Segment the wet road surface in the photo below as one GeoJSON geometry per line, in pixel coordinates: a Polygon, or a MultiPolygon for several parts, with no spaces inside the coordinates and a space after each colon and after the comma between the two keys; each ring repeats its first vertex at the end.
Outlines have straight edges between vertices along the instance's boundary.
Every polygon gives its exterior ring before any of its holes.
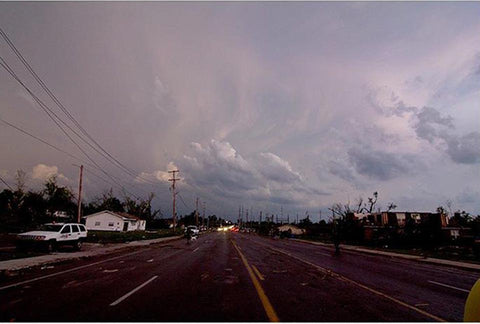
{"type": "Polygon", "coordinates": [[[202,235],[189,246],[182,240],[136,248],[86,260],[80,260],[36,270],[0,283],[0,321],[270,321],[461,321],[468,291],[478,278],[480,273],[418,263],[406,260],[344,251],[339,257],[333,257],[329,248],[288,240],[275,240],[247,234],[221,232],[202,235]]]}

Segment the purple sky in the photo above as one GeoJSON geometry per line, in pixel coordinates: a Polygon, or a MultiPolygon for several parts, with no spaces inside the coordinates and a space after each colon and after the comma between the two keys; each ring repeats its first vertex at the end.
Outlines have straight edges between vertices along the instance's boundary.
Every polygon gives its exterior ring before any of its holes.
{"type": "MultiPolygon", "coordinates": [[[[90,156],[110,174],[120,179],[127,190],[142,196],[151,191],[155,192],[154,206],[169,217],[171,205],[167,170],[178,166],[182,180],[177,184],[183,200],[177,204],[181,214],[194,209],[195,196],[207,202],[207,212],[236,219],[239,203],[258,212],[280,213],[303,216],[307,210],[314,220],[328,216],[327,208],[337,202],[355,202],[359,196],[367,197],[378,190],[381,208],[393,202],[402,210],[429,211],[451,199],[454,208],[480,214],[480,19],[480,2],[358,2],[243,2],[176,3],[148,2],[0,2],[0,25],[33,68],[81,125],[110,153],[140,176],[149,179],[155,186],[124,173],[84,145],[90,156]]],[[[77,190],[78,168],[72,165],[80,162],[37,141],[0,122],[0,176],[13,186],[15,171],[21,168],[27,172],[27,186],[37,189],[49,175],[57,174],[60,182],[77,190]]],[[[82,153],[68,140],[21,86],[0,68],[0,117],[83,159],[82,153]]],[[[0,54],[32,91],[66,121],[65,116],[28,73],[1,37],[0,54]]],[[[85,196],[88,201],[112,186],[86,171],[85,176],[85,196]]],[[[113,191],[120,196],[117,185],[113,191]]]]}

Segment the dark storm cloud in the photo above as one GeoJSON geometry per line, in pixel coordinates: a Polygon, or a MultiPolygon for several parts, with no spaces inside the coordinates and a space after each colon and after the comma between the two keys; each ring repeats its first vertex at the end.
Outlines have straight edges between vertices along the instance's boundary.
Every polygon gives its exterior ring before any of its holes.
{"type": "Polygon", "coordinates": [[[407,155],[395,154],[367,148],[353,148],[348,151],[348,154],[350,161],[353,165],[358,173],[378,180],[387,180],[410,173],[410,170],[416,167],[416,164],[413,157],[407,155]]]}
{"type": "Polygon", "coordinates": [[[352,181],[356,178],[355,177],[352,171],[349,167],[342,163],[337,161],[330,161],[328,165],[328,169],[330,173],[339,177],[347,181],[352,181]]]}
{"type": "Polygon", "coordinates": [[[446,152],[454,162],[458,163],[467,164],[471,164],[480,163],[480,133],[476,132],[471,132],[471,133],[464,135],[460,137],[450,136],[445,136],[445,140],[447,144],[447,148],[446,152]]]}
{"type": "Polygon", "coordinates": [[[433,108],[429,107],[423,107],[416,115],[418,121],[414,126],[415,131],[418,137],[426,140],[432,143],[439,135],[438,126],[442,126],[448,128],[454,128],[453,123],[453,118],[450,116],[442,117],[439,111],[433,108]]]}
{"type": "Polygon", "coordinates": [[[295,172],[287,161],[272,153],[260,153],[246,160],[227,142],[211,140],[207,147],[197,143],[192,143],[193,152],[177,162],[187,182],[199,190],[208,190],[224,198],[246,198],[256,201],[268,201],[275,204],[280,203],[291,204],[300,203],[305,199],[312,196],[327,195],[323,191],[307,186],[299,173],[295,172]]]}

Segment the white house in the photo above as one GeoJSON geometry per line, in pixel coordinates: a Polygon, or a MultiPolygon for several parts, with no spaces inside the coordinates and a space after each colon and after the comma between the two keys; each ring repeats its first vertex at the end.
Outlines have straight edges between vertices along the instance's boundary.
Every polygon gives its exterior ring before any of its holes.
{"type": "Polygon", "coordinates": [[[126,231],[145,230],[146,221],[139,218],[138,217],[121,212],[113,212],[107,210],[99,212],[93,214],[84,216],[86,226],[88,230],[99,231],[126,231]]]}

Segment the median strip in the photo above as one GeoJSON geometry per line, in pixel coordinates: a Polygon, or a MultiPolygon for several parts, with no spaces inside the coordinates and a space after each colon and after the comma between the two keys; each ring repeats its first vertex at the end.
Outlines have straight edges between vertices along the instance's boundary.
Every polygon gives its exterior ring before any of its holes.
{"type": "Polygon", "coordinates": [[[153,277],[144,283],[137,287],[131,291],[110,304],[110,306],[115,306],[117,305],[130,296],[148,284],[157,278],[159,276],[155,276],[153,277]]]}
{"type": "Polygon", "coordinates": [[[248,272],[254,286],[261,301],[267,316],[271,322],[278,322],[279,319],[274,309],[264,291],[260,283],[256,277],[246,258],[240,250],[239,246],[231,239],[232,244],[237,251],[242,261],[248,272]]]}

